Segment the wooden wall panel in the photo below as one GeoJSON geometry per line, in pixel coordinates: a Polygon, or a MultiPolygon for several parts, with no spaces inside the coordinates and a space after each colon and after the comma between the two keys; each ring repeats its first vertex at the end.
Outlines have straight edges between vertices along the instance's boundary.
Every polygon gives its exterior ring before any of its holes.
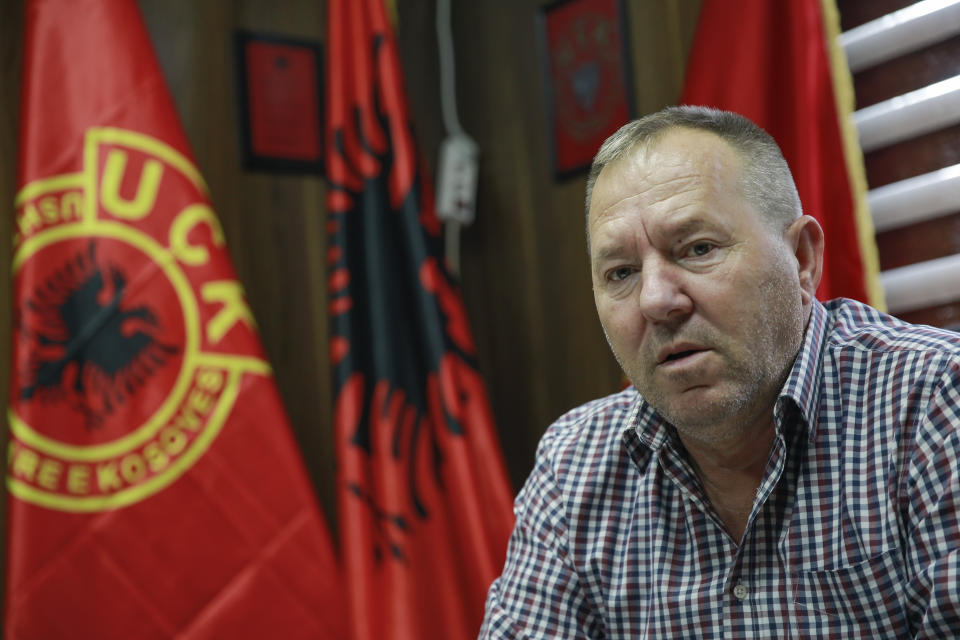
{"type": "Polygon", "coordinates": [[[874,188],[940,169],[960,162],[960,124],[932,132],[867,153],[864,157],[868,186],[874,188]]]}
{"type": "Polygon", "coordinates": [[[954,302],[930,307],[909,312],[899,314],[900,318],[908,322],[931,325],[941,327],[949,328],[955,331],[960,331],[960,302],[954,302]]]}
{"type": "Polygon", "coordinates": [[[902,228],[885,231],[877,234],[876,238],[880,260],[881,269],[885,270],[905,266],[921,260],[930,260],[955,254],[960,246],[960,213],[939,217],[902,228]]]}
{"type": "Polygon", "coordinates": [[[960,73],[960,35],[912,53],[899,57],[884,64],[861,71],[854,76],[854,87],[856,96],[857,108],[862,108],[952,77],[960,73]]]}

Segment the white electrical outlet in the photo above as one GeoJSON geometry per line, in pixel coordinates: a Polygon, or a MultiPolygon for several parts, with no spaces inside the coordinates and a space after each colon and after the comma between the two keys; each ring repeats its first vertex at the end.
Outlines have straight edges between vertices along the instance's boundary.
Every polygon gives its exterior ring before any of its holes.
{"type": "Polygon", "coordinates": [[[438,215],[441,219],[455,221],[466,226],[474,221],[478,171],[478,146],[469,136],[459,133],[448,136],[443,142],[440,150],[437,186],[436,209],[438,215]]]}

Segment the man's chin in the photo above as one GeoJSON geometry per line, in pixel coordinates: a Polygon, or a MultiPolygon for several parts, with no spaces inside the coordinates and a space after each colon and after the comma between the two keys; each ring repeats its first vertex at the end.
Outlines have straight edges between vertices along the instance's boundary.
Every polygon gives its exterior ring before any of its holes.
{"type": "Polygon", "coordinates": [[[697,410],[690,407],[685,407],[679,411],[663,410],[657,410],[663,417],[679,431],[692,433],[701,432],[716,427],[717,424],[725,421],[726,416],[715,410],[697,410]]]}
{"type": "Polygon", "coordinates": [[[745,403],[727,396],[718,398],[718,391],[715,387],[703,386],[689,389],[668,399],[664,398],[660,406],[654,401],[647,399],[659,413],[680,431],[697,432],[715,429],[735,418],[742,409],[745,403]]]}

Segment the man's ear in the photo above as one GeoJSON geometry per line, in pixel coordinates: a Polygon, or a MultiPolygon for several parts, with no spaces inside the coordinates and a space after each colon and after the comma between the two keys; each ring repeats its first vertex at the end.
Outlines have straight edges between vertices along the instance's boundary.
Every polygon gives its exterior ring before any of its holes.
{"type": "Polygon", "coordinates": [[[824,245],[824,233],[817,220],[808,215],[803,215],[794,221],[787,230],[786,238],[797,260],[798,275],[802,293],[802,302],[805,306],[813,301],[822,276],[824,245]]]}

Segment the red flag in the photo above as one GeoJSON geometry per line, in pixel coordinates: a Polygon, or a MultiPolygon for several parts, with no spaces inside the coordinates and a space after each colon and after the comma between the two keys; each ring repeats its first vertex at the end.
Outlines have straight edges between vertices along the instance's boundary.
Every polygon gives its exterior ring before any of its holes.
{"type": "Polygon", "coordinates": [[[794,175],[804,209],[822,224],[827,238],[823,278],[817,294],[822,299],[844,296],[882,305],[882,291],[878,279],[878,261],[871,220],[865,204],[865,178],[856,134],[848,117],[853,105],[852,88],[842,51],[835,41],[838,21],[833,0],[801,0],[779,1],[763,0],[704,0],[688,66],[682,103],[706,105],[739,112],[769,132],[779,143],[794,175]]]}
{"type": "Polygon", "coordinates": [[[5,632],[7,638],[299,638],[342,637],[338,568],[242,292],[226,252],[223,234],[183,133],[135,3],[128,0],[46,0],[27,3],[14,257],[14,318],[10,421],[8,545],[5,632]]]}
{"type": "Polygon", "coordinates": [[[355,637],[359,640],[453,638],[475,638],[481,624],[486,590],[501,568],[512,523],[511,493],[495,434],[484,384],[474,365],[475,351],[462,301],[443,263],[441,232],[427,180],[419,168],[395,42],[381,0],[329,0],[328,74],[329,280],[332,367],[335,386],[335,425],[339,471],[338,484],[342,546],[355,637]]]}

